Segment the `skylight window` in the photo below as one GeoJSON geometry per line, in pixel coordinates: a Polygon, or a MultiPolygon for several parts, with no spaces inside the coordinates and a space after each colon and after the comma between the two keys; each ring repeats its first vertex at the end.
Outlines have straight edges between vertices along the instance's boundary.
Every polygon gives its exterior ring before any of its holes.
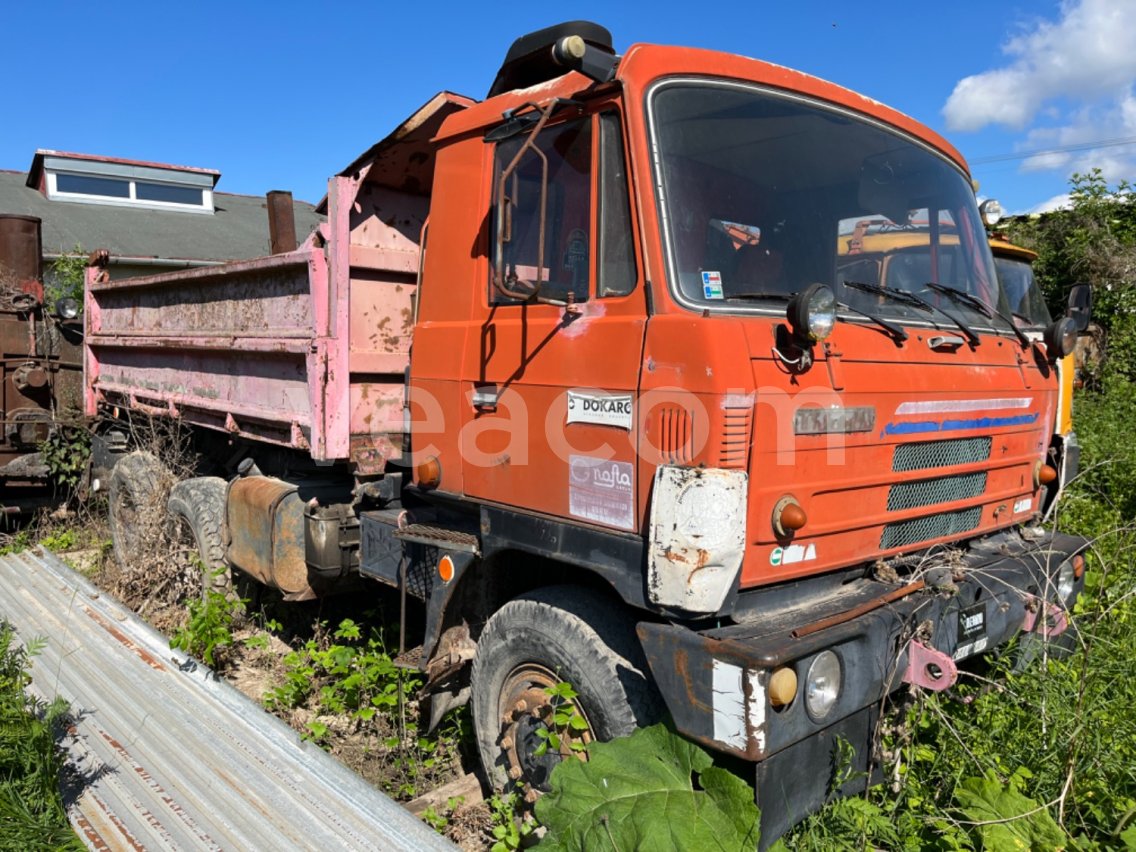
{"type": "Polygon", "coordinates": [[[210,171],[87,157],[80,155],[63,155],[42,151],[43,157],[43,188],[50,200],[118,206],[132,206],[160,210],[213,213],[213,186],[220,174],[210,171]]]}

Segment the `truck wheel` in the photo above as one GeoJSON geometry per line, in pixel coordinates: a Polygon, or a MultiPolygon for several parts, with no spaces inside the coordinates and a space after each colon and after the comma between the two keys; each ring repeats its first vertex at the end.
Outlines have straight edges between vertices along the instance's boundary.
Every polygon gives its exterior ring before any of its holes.
{"type": "Polygon", "coordinates": [[[196,557],[204,568],[203,588],[227,594],[231,591],[231,576],[226,562],[222,531],[226,492],[226,481],[218,477],[198,477],[178,482],[171,490],[167,506],[174,523],[178,528],[175,537],[177,541],[191,546],[196,557]]]}
{"type": "Polygon", "coordinates": [[[167,473],[161,462],[150,452],[136,451],[122,457],[113,467],[108,487],[108,517],[114,553],[119,565],[126,568],[131,560],[147,549],[147,544],[158,540],[164,520],[164,512],[161,503],[161,484],[167,473]]]}
{"type": "Polygon", "coordinates": [[[482,764],[491,785],[500,791],[513,781],[523,784],[530,801],[538,791],[547,791],[550,772],[562,759],[578,754],[580,744],[629,734],[637,727],[658,720],[662,704],[656,689],[644,674],[648,669],[630,617],[600,594],[569,585],[537,590],[508,602],[490,618],[478,642],[471,675],[474,725],[482,764]],[[553,706],[561,702],[546,691],[565,681],[576,691],[575,708],[588,724],[582,731],[553,724],[553,706]],[[559,748],[547,747],[543,754],[538,753],[550,729],[560,736],[559,748]]]}

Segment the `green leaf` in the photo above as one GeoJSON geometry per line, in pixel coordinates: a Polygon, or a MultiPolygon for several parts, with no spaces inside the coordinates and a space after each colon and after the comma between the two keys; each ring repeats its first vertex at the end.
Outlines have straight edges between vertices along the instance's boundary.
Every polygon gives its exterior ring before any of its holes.
{"type": "Polygon", "coordinates": [[[1136,850],[1136,822],[1122,832],[1119,836],[1120,841],[1124,844],[1124,850],[1136,850]]]}
{"type": "Polygon", "coordinates": [[[990,774],[983,778],[967,778],[955,789],[955,797],[968,818],[981,824],[974,827],[982,843],[983,849],[998,852],[1005,850],[1053,849],[1063,848],[1069,845],[1068,837],[1055,821],[1047,808],[1040,807],[1039,803],[1021,793],[1013,777],[1009,785],[1004,785],[990,774]]]}
{"type": "Polygon", "coordinates": [[[572,760],[561,762],[551,776],[552,791],[536,802],[536,816],[549,830],[540,848],[557,849],[691,849],[706,848],[707,838],[713,838],[715,849],[754,850],[758,837],[758,812],[750,786],[725,770],[714,767],[706,752],[659,724],[610,743],[594,743],[588,749],[588,762],[572,760]]]}

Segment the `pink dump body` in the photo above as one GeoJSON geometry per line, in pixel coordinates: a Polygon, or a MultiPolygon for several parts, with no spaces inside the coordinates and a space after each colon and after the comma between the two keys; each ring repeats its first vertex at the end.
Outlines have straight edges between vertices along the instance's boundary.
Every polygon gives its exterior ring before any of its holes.
{"type": "Polygon", "coordinates": [[[428,142],[445,116],[470,102],[452,95],[439,95],[329,184],[326,222],[295,251],[258,259],[132,279],[103,280],[96,268],[89,269],[86,312],[86,411],[93,415],[102,403],[168,416],[238,436],[308,451],[315,460],[352,460],[361,472],[376,472],[401,452],[404,373],[409,361],[420,237],[428,210],[434,160],[428,142]]]}

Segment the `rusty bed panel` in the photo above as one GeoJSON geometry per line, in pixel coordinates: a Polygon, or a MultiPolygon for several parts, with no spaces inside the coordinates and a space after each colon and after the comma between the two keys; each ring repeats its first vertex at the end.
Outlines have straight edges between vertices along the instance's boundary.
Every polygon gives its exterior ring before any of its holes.
{"type": "Polygon", "coordinates": [[[82,780],[66,791],[68,811],[76,832],[90,849],[325,849],[426,850],[454,848],[409,813],[223,682],[169,648],[165,640],[116,602],[101,594],[52,555],[27,552],[0,558],[0,618],[11,623],[22,641],[47,636],[47,647],[33,661],[33,690],[44,698],[58,695],[70,702],[76,720],[63,743],[82,780]]]}

